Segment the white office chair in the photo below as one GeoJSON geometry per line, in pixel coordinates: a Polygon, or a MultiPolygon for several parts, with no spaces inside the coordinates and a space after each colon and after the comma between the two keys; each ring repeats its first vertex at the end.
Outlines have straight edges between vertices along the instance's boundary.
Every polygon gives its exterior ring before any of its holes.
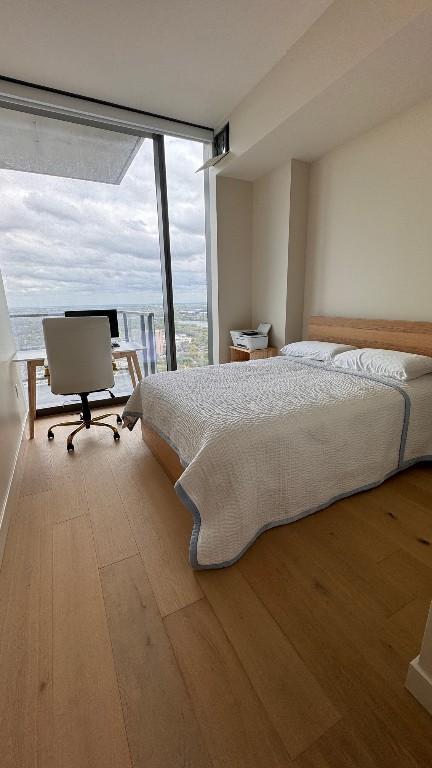
{"type": "Polygon", "coordinates": [[[82,403],[82,413],[79,421],[62,422],[51,426],[48,431],[48,439],[54,439],[53,429],[58,426],[78,426],[67,438],[67,451],[74,451],[73,437],[84,428],[88,429],[92,426],[103,426],[111,429],[115,440],[121,439],[117,428],[101,421],[109,416],[115,416],[118,424],[122,423],[121,417],[116,414],[105,414],[92,419],[88,399],[89,393],[108,389],[114,385],[110,330],[108,317],[86,316],[70,318],[60,317],[46,318],[42,320],[50,379],[51,390],[55,394],[67,395],[76,394],[80,396],[82,403]]]}

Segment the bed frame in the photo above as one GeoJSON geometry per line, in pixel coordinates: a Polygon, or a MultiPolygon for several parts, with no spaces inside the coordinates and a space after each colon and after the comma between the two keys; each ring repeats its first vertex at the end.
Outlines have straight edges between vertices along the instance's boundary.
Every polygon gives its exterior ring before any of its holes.
{"type": "Polygon", "coordinates": [[[358,319],[339,317],[313,316],[309,318],[308,331],[308,339],[349,344],[358,347],[363,347],[391,349],[432,356],[432,322],[404,321],[358,319]]]}
{"type": "Polygon", "coordinates": [[[179,479],[184,470],[175,451],[170,447],[166,441],[162,439],[158,433],[148,425],[141,422],[142,435],[143,439],[158,462],[162,467],[173,484],[179,479]]]}
{"type": "MultiPolygon", "coordinates": [[[[325,316],[311,316],[309,320],[307,337],[314,340],[344,343],[359,347],[385,348],[432,356],[432,322],[373,320],[325,316]]],[[[164,469],[171,482],[175,483],[184,471],[174,450],[148,425],[142,424],[142,432],[143,438],[154,456],[164,469]]]]}

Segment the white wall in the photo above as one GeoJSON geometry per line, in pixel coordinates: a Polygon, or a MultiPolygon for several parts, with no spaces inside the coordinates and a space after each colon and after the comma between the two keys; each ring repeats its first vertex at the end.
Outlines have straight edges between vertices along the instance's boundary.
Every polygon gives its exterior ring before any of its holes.
{"type": "Polygon", "coordinates": [[[214,321],[218,326],[214,333],[214,362],[225,362],[229,360],[230,330],[248,328],[251,323],[251,271],[252,235],[251,229],[252,213],[252,183],[218,176],[216,182],[217,243],[212,246],[217,248],[217,313],[214,313],[214,321]]]}
{"type": "Polygon", "coordinates": [[[10,362],[15,350],[2,279],[0,273],[0,527],[3,518],[4,508],[11,480],[21,436],[26,410],[24,404],[22,389],[18,374],[18,367],[10,362]]]}
{"type": "Polygon", "coordinates": [[[302,337],[304,302],[305,274],[306,243],[308,212],[309,164],[296,160],[292,160],[291,167],[290,213],[288,252],[288,270],[286,308],[286,319],[285,342],[299,341],[302,337]]]}
{"type": "Polygon", "coordinates": [[[288,249],[291,177],[291,163],[287,164],[255,181],[253,185],[252,260],[252,324],[255,328],[259,322],[268,322],[272,323],[271,340],[274,345],[282,346],[285,339],[286,313],[286,300],[288,265],[288,249]]]}
{"type": "Polygon", "coordinates": [[[307,202],[308,165],[298,161],[292,161],[253,182],[252,260],[252,324],[255,328],[260,321],[272,323],[271,343],[279,347],[287,342],[301,338],[303,310],[305,241],[307,202]]]}
{"type": "Polygon", "coordinates": [[[261,322],[269,322],[272,326],[270,342],[278,347],[289,341],[301,338],[303,310],[305,242],[307,211],[308,164],[293,160],[253,183],[220,176],[213,177],[211,195],[216,201],[212,215],[217,215],[217,226],[212,226],[212,252],[218,255],[212,262],[212,295],[215,308],[213,336],[216,362],[225,362],[229,359],[228,350],[230,342],[229,331],[237,328],[256,327],[261,322]]]}
{"type": "Polygon", "coordinates": [[[255,180],[291,158],[310,161],[352,137],[425,98],[432,92],[432,73],[430,51],[432,24],[429,0],[333,0],[322,14],[236,107],[229,116],[231,155],[218,167],[223,174],[247,180],[255,180]]]}
{"type": "Polygon", "coordinates": [[[329,153],[313,165],[311,169],[307,253],[307,268],[305,298],[305,323],[309,314],[323,314],[410,320],[432,320],[431,286],[432,282],[432,101],[428,101],[329,153]]]}
{"type": "Polygon", "coordinates": [[[263,320],[272,323],[272,343],[278,346],[301,337],[303,302],[305,327],[310,313],[392,319],[432,320],[431,289],[432,277],[432,100],[409,110],[334,150],[310,166],[298,161],[287,162],[252,183],[253,201],[250,209],[250,183],[218,177],[219,188],[223,193],[218,202],[218,229],[223,235],[222,261],[220,271],[225,280],[219,287],[219,308],[223,333],[220,342],[221,352],[226,349],[227,330],[233,326],[232,307],[239,302],[238,320],[248,324],[248,278],[252,275],[250,318],[253,327],[263,320]],[[247,207],[238,205],[247,189],[247,207]],[[308,206],[307,241],[305,246],[305,219],[308,206]],[[248,238],[248,218],[250,214],[251,244],[248,238]],[[306,250],[306,281],[303,271],[306,250]],[[252,256],[250,265],[247,260],[250,247],[252,256]]]}

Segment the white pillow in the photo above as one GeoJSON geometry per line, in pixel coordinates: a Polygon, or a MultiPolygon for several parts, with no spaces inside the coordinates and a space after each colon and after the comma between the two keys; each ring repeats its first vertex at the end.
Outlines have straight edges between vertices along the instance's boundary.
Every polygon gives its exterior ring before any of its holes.
{"type": "Polygon", "coordinates": [[[347,345],[327,342],[313,341],[301,341],[288,344],[280,350],[282,355],[312,359],[324,362],[329,362],[339,353],[354,349],[354,347],[347,345]]]}
{"type": "Polygon", "coordinates": [[[389,377],[401,381],[411,380],[432,372],[432,357],[425,356],[397,351],[381,349],[364,348],[351,350],[338,355],[332,362],[335,366],[383,377],[389,377]]]}

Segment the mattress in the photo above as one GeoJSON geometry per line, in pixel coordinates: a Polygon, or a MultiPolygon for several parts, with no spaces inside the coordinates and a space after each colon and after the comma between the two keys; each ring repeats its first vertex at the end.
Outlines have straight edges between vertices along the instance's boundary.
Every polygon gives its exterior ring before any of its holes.
{"type": "Polygon", "coordinates": [[[224,567],[236,561],[260,534],[268,528],[294,521],[323,508],[336,500],[377,485],[393,474],[418,461],[432,459],[432,374],[403,384],[355,372],[341,370],[319,362],[278,357],[270,359],[178,371],[152,375],[139,384],[126,405],[124,413],[125,424],[131,429],[140,417],[158,433],[177,453],[184,470],[174,487],[177,494],[192,513],[194,522],[190,545],[190,563],[195,568],[224,567]]]}

